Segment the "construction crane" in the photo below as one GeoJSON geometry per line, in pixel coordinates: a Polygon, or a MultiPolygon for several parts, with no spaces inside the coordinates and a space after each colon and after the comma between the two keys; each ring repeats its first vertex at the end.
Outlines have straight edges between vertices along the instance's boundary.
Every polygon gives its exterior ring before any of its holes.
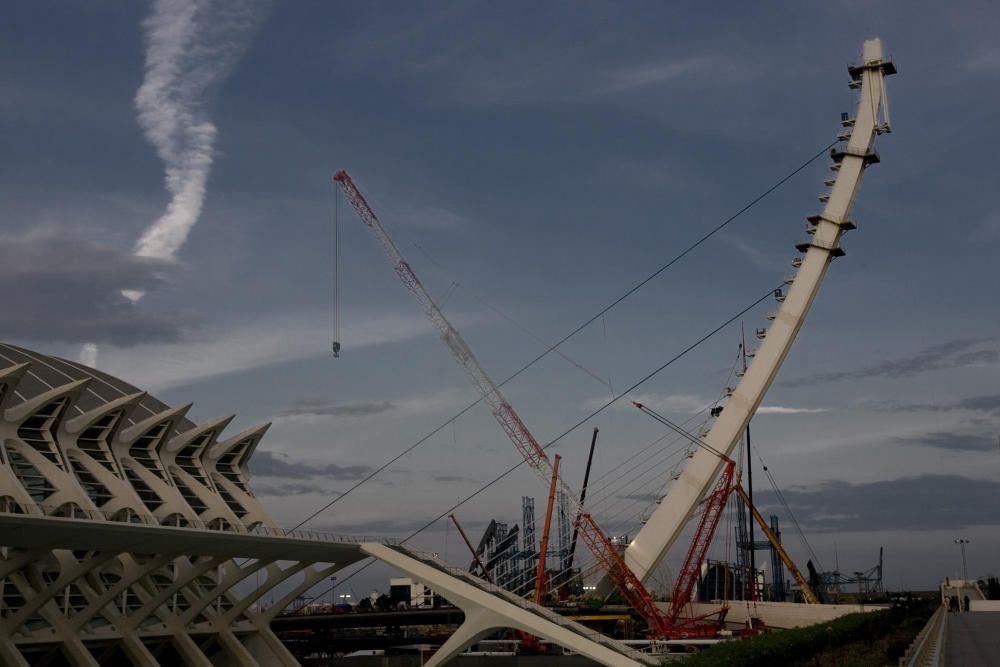
{"type": "Polygon", "coordinates": [[[557,454],[554,458],[553,472],[550,485],[544,526],[540,545],[534,593],[534,600],[536,604],[542,604],[547,587],[547,580],[546,563],[552,516],[558,480],[558,472],[561,456],[557,454]]]}
{"type": "Polygon", "coordinates": [[[491,571],[487,567],[480,557],[479,552],[473,547],[464,530],[458,521],[457,517],[453,514],[449,514],[449,517],[453,522],[466,545],[469,549],[476,563],[479,567],[485,579],[490,583],[494,583],[491,571]]]}
{"type": "Polygon", "coordinates": [[[720,458],[724,464],[723,470],[712,492],[707,496],[703,513],[674,588],[671,608],[667,617],[675,622],[683,608],[690,600],[700,567],[716,529],[723,510],[731,494],[736,493],[751,511],[753,516],[799,585],[807,603],[816,604],[820,602],[809,584],[751,501],[746,491],[735,477],[735,461],[713,448],[647,406],[637,402],[632,402],[638,409],[720,458]]]}
{"type": "MultiPolygon", "coordinates": [[[[702,514],[675,583],[671,598],[671,605],[664,619],[669,625],[668,634],[676,634],[680,628],[692,627],[681,631],[690,636],[713,635],[719,629],[717,625],[694,625],[695,622],[717,614],[719,625],[724,619],[729,608],[724,604],[722,609],[687,619],[683,623],[679,623],[680,615],[691,601],[694,587],[697,582],[701,565],[704,560],[734,486],[735,461],[716,450],[712,450],[725,464],[713,490],[706,498],[702,514]]],[[[637,408],[673,430],[686,436],[701,447],[710,447],[655,411],[640,403],[632,401],[637,408]]]]}
{"type": "MultiPolygon", "coordinates": [[[[443,314],[383,227],[364,196],[346,171],[340,169],[332,179],[340,185],[361,220],[375,235],[403,285],[414,297],[456,360],[467,373],[503,430],[516,447],[530,467],[547,483],[553,476],[553,466],[542,447],[486,372],[458,331],[443,314]]],[[[577,503],[576,525],[580,536],[590,549],[626,602],[646,621],[651,633],[657,636],[666,636],[669,629],[664,616],[641,581],[625,564],[623,557],[590,515],[577,503]]],[[[570,499],[576,496],[564,481],[559,479],[560,486],[570,499]]]]}
{"type": "MultiPolygon", "coordinates": [[[[599,428],[595,426],[593,430],[585,472],[581,489],[579,500],[579,505],[582,509],[585,503],[586,495],[589,482],[593,459],[599,428]]],[[[579,531],[578,525],[574,525],[574,527],[571,539],[565,569],[567,577],[572,577],[572,574],[579,531]]]]}

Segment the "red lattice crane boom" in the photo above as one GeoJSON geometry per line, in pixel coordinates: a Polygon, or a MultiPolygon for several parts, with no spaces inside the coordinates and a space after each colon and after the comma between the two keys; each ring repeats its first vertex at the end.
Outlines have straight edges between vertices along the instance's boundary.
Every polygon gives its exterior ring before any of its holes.
{"type": "MultiPolygon", "coordinates": [[[[418,302],[426,315],[456,360],[470,377],[501,427],[532,469],[547,482],[553,475],[552,464],[544,450],[483,368],[461,335],[443,314],[383,227],[365,198],[346,171],[340,169],[332,179],[342,187],[347,198],[361,219],[374,233],[402,283],[418,302]]],[[[626,566],[617,549],[590,516],[578,506],[577,522],[581,536],[624,598],[646,621],[651,631],[663,637],[667,628],[663,615],[655,605],[650,594],[640,581],[626,566]]],[[[560,478],[559,483],[569,498],[576,499],[576,495],[560,478]]]]}

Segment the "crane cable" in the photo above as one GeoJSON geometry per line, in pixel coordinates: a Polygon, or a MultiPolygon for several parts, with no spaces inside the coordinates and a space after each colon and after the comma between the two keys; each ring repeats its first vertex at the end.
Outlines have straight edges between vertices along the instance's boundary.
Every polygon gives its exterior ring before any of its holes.
{"type": "MultiPolygon", "coordinates": [[[[829,149],[839,143],[839,138],[811,156],[736,212],[720,223],[656,270],[634,285],[621,295],[545,350],[523,365],[515,372],[497,384],[498,388],[503,387],[540,361],[588,326],[631,296],[749,210],[815,161],[826,154],[829,149]]],[[[343,493],[335,497],[326,504],[299,522],[293,529],[299,528],[310,521],[415,449],[468,412],[484,400],[485,396],[480,396],[451,417],[374,470],[343,493]]],[[[784,282],[778,289],[784,288],[784,282]]]]}
{"type": "MultiPolygon", "coordinates": [[[[560,434],[542,446],[542,450],[548,450],[578,428],[685,356],[772,296],[777,288],[772,287],[759,297],[710,331],[705,334],[656,368],[635,382],[629,387],[595,409],[589,414],[568,427],[560,434]]],[[[527,463],[527,459],[522,459],[473,492],[415,530],[398,543],[404,544],[429,528],[448,515],[480,495],[527,463]]],[[[433,435],[428,435],[397,456],[395,461],[433,435]]],[[[376,561],[371,561],[341,581],[342,584],[376,561]]],[[[326,508],[323,508],[299,524],[298,528],[326,508]]],[[[329,592],[329,588],[311,599],[316,600],[329,592]]],[[[695,438],[682,429],[679,429],[684,437],[695,438]]],[[[464,410],[461,415],[477,403],[473,403],[464,410]]],[[[370,473],[369,479],[377,473],[370,473]]],[[[332,505],[336,499],[325,507],[332,505]]]]}
{"type": "Polygon", "coordinates": [[[795,528],[797,534],[804,547],[812,558],[814,564],[819,571],[823,570],[822,566],[818,557],[808,541],[804,532],[791,509],[789,504],[785,498],[771,472],[755,447],[753,447],[778,501],[791,520],[795,528]]]}
{"type": "Polygon", "coordinates": [[[340,262],[341,254],[340,231],[340,190],[334,183],[335,195],[334,217],[333,232],[334,258],[334,335],[332,345],[333,357],[339,357],[341,346],[341,269],[340,262]]]}

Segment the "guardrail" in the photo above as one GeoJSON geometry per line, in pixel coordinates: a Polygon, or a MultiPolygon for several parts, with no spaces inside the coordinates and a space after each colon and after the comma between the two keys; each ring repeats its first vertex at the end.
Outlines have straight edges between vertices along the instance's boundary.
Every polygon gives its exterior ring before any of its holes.
{"type": "Polygon", "coordinates": [[[249,529],[242,525],[234,527],[230,524],[207,522],[200,519],[186,516],[178,518],[177,522],[165,523],[150,514],[135,512],[131,510],[119,510],[113,513],[98,509],[86,509],[73,505],[64,505],[57,507],[36,504],[39,513],[26,513],[17,508],[16,512],[10,506],[0,505],[0,515],[12,515],[36,518],[51,518],[139,525],[167,529],[196,530],[217,533],[226,533],[349,544],[378,543],[397,547],[401,542],[399,538],[375,536],[342,535],[302,529],[291,530],[259,524],[249,529]]]}
{"type": "Polygon", "coordinates": [[[945,632],[947,624],[947,609],[943,603],[934,613],[919,633],[898,663],[899,667],[937,667],[943,663],[945,632]]]}

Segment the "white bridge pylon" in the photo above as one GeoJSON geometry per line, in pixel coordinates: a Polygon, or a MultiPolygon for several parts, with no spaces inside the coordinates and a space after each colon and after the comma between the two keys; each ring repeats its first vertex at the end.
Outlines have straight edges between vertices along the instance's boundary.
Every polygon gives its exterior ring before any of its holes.
{"type": "Polygon", "coordinates": [[[864,169],[879,159],[872,149],[875,136],[889,130],[887,101],[885,95],[884,76],[895,73],[893,62],[883,60],[882,42],[878,38],[864,42],[862,64],[848,69],[852,77],[851,88],[861,89],[853,125],[849,119],[843,123],[851,132],[847,148],[831,151],[836,175],[823,214],[809,217],[811,240],[797,247],[805,253],[789,290],[748,370],[733,392],[722,413],[703,439],[708,447],[698,449],[667,495],[625,551],[625,562],[641,580],[646,581],[673,544],[719,473],[723,463],[711,450],[731,454],[778,372],[815,298],[832,258],[844,254],[839,245],[842,234],[855,226],[848,218],[864,169]]]}
{"type": "Polygon", "coordinates": [[[562,617],[558,614],[481,580],[457,568],[451,568],[432,556],[424,556],[403,548],[377,543],[361,544],[363,552],[412,576],[431,588],[465,613],[465,619],[459,629],[424,663],[425,667],[436,667],[450,660],[479,640],[501,629],[510,628],[534,635],[605,665],[616,667],[641,667],[660,664],[658,660],[624,644],[562,617]]]}

